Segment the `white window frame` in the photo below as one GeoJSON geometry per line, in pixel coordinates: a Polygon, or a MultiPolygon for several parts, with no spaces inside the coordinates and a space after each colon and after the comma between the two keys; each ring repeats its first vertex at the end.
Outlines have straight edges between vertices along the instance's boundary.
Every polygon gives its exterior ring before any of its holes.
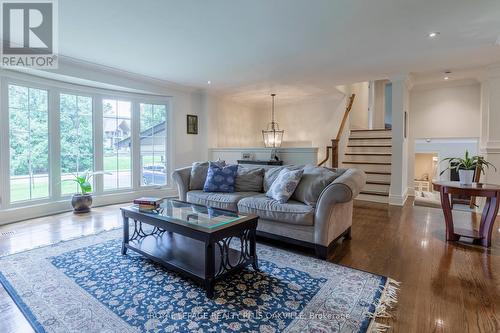
{"type": "MultiPolygon", "coordinates": [[[[133,149],[134,141],[133,137],[136,130],[136,124],[134,120],[134,111],[135,107],[133,98],[122,97],[118,97],[115,95],[102,95],[100,100],[101,114],[101,124],[104,124],[103,119],[102,105],[104,100],[113,100],[125,102],[130,102],[131,106],[131,128],[132,148],[130,152],[131,164],[132,170],[130,187],[118,188],[104,190],[104,176],[100,175],[98,176],[102,181],[102,188],[100,188],[101,193],[112,193],[127,192],[131,190],[136,188],[134,185],[134,166],[133,159],[134,161],[133,149]]],[[[97,170],[103,170],[104,164],[104,151],[103,147],[104,135],[103,129],[101,129],[100,138],[101,136],[101,145],[102,151],[100,156],[101,164],[101,168],[97,170]]]]}
{"type": "Polygon", "coordinates": [[[137,112],[139,132],[137,133],[138,135],[136,142],[138,142],[138,150],[137,152],[138,158],[136,162],[139,166],[138,183],[139,188],[147,189],[152,188],[161,188],[170,186],[171,162],[171,157],[168,152],[172,151],[171,145],[170,147],[171,140],[169,140],[170,136],[171,129],[170,128],[171,124],[170,109],[170,100],[166,103],[156,103],[141,101],[137,103],[137,112]],[[164,105],[166,109],[166,113],[165,117],[166,121],[165,131],[166,131],[165,137],[165,141],[164,146],[166,150],[165,155],[167,159],[166,180],[166,185],[154,185],[156,184],[148,185],[142,184],[142,173],[140,169],[141,162],[140,159],[141,158],[140,153],[140,103],[145,104],[160,105],[164,105]]]}
{"type": "Polygon", "coordinates": [[[140,127],[139,103],[158,104],[166,105],[167,111],[166,116],[167,126],[166,141],[167,175],[171,174],[173,166],[173,151],[171,126],[172,122],[172,97],[120,91],[73,84],[26,74],[4,71],[0,71],[0,211],[42,204],[55,203],[69,200],[69,195],[61,196],[60,179],[61,175],[60,118],[59,102],[61,93],[92,97],[93,103],[93,129],[94,171],[103,170],[103,133],[102,100],[107,99],[126,100],[131,102],[132,108],[132,147],[131,151],[132,167],[132,174],[131,187],[112,190],[103,191],[103,175],[98,175],[94,177],[93,195],[110,197],[124,193],[135,192],[151,189],[172,189],[171,179],[168,175],[166,185],[159,185],[141,186],[140,154],[140,147],[139,135],[140,127]],[[49,198],[37,199],[10,203],[10,167],[8,89],[9,84],[18,85],[48,91],[49,127],[49,198]]]}
{"type": "Polygon", "coordinates": [[[5,165],[2,171],[5,175],[4,183],[1,186],[3,190],[2,197],[2,208],[5,206],[12,208],[47,203],[52,201],[54,190],[54,176],[53,161],[50,160],[53,153],[53,141],[54,139],[53,132],[59,131],[54,128],[54,113],[50,111],[54,107],[52,98],[53,92],[51,86],[46,86],[33,82],[7,78],[2,80],[1,88],[2,90],[2,100],[0,112],[5,116],[5,128],[6,138],[3,144],[4,150],[0,156],[0,160],[5,160],[5,165]],[[48,150],[48,183],[49,181],[48,197],[44,198],[33,199],[11,202],[10,194],[11,190],[10,185],[10,121],[9,112],[8,89],[9,85],[15,85],[30,88],[44,90],[48,92],[48,141],[49,145],[48,150]]]}

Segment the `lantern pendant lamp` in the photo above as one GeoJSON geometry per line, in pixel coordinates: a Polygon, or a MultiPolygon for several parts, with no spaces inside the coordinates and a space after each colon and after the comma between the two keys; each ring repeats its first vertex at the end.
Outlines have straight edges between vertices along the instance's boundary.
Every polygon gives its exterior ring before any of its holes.
{"type": "Polygon", "coordinates": [[[270,148],[278,148],[281,146],[284,132],[284,130],[280,130],[278,123],[274,121],[275,105],[275,98],[276,94],[271,94],[272,100],[272,121],[267,125],[267,129],[262,131],[265,147],[270,148]]]}

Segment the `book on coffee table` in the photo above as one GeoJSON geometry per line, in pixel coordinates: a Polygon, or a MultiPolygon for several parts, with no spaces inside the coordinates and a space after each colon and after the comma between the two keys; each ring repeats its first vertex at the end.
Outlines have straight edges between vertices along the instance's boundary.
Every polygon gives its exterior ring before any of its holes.
{"type": "Polygon", "coordinates": [[[137,205],[138,205],[139,209],[142,210],[154,210],[158,208],[162,202],[163,200],[162,198],[152,197],[142,197],[137,199],[136,199],[132,202],[137,205]]]}

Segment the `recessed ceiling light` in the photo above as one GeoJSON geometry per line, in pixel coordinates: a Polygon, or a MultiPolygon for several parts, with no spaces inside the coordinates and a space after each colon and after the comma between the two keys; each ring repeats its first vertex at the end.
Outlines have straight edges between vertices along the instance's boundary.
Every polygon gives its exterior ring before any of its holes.
{"type": "Polygon", "coordinates": [[[210,79],[208,82],[207,80],[207,84],[210,85],[211,83],[210,79]]]}
{"type": "Polygon", "coordinates": [[[439,36],[440,34],[441,33],[436,31],[434,32],[430,32],[428,35],[429,38],[435,38],[439,36]]]}

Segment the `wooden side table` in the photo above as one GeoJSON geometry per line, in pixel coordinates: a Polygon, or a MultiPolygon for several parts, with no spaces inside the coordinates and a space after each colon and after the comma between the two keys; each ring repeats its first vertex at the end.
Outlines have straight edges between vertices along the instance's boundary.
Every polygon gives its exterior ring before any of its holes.
{"type": "Polygon", "coordinates": [[[439,191],[441,198],[441,202],[446,224],[446,241],[458,241],[460,237],[473,238],[473,243],[487,247],[491,247],[491,237],[494,223],[498,212],[500,201],[500,185],[474,183],[471,185],[462,185],[458,182],[454,181],[440,181],[432,183],[434,190],[439,191]],[[452,212],[450,201],[450,195],[462,195],[478,197],[486,197],[486,203],[482,213],[479,231],[460,228],[454,228],[452,212]]]}

